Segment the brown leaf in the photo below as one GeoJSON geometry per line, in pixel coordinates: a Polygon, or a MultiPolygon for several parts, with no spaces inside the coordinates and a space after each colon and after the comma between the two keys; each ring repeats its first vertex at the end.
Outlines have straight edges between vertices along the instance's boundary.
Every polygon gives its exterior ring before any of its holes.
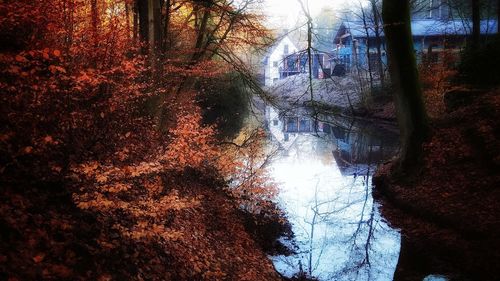
{"type": "Polygon", "coordinates": [[[39,253],[39,254],[33,257],[33,261],[36,263],[39,263],[43,261],[45,256],[45,254],[41,253],[39,253]]]}
{"type": "Polygon", "coordinates": [[[58,277],[63,278],[69,278],[72,274],[72,270],[64,265],[53,265],[51,268],[51,273],[58,277]]]}
{"type": "Polygon", "coordinates": [[[20,55],[16,55],[15,60],[18,62],[26,62],[28,61],[25,57],[20,55]]]}

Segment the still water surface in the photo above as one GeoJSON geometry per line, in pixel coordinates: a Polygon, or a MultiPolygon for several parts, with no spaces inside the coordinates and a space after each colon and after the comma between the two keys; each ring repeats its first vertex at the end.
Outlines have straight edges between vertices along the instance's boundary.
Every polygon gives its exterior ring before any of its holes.
{"type": "Polygon", "coordinates": [[[287,212],[295,237],[294,241],[283,241],[284,244],[295,244],[296,254],[289,256],[277,256],[271,257],[279,273],[289,277],[301,271],[320,280],[392,280],[398,260],[400,248],[400,233],[388,225],[379,213],[379,207],[372,197],[372,176],[378,164],[394,155],[397,149],[397,134],[349,120],[336,120],[329,118],[322,118],[323,123],[297,112],[289,112],[280,114],[272,108],[267,108],[266,113],[267,126],[274,144],[280,147],[278,155],[274,157],[268,168],[270,173],[280,187],[279,205],[287,212]]]}

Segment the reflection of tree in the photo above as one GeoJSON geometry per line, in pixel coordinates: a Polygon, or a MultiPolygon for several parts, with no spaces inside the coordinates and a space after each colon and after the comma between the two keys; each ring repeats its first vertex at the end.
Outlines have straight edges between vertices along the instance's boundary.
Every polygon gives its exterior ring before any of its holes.
{"type": "MultiPolygon", "coordinates": [[[[337,215],[341,215],[346,212],[362,204],[358,215],[358,220],[354,222],[356,226],[352,233],[347,240],[342,242],[351,245],[348,249],[350,253],[348,259],[343,267],[338,271],[334,273],[333,279],[348,276],[356,276],[358,279],[362,273],[366,274],[368,280],[371,280],[371,260],[370,256],[376,225],[376,208],[372,201],[371,192],[371,174],[373,173],[370,154],[371,156],[372,149],[369,145],[368,160],[368,167],[363,175],[355,177],[350,186],[347,186],[350,196],[356,193],[356,187],[361,179],[363,188],[361,197],[345,203],[341,206],[337,206],[340,196],[326,201],[320,201],[317,186],[315,192],[311,208],[312,212],[312,218],[306,223],[310,226],[307,257],[308,273],[311,276],[317,268],[329,241],[325,239],[317,245],[318,239],[316,226],[323,223],[333,224],[338,227],[339,223],[337,215]]],[[[346,225],[351,225],[351,222],[347,222],[346,225]]]]}
{"type": "Polygon", "coordinates": [[[350,273],[358,276],[364,270],[368,275],[367,279],[371,280],[371,270],[370,272],[371,265],[370,256],[372,241],[374,237],[374,216],[376,211],[371,196],[371,188],[370,184],[371,176],[371,145],[368,155],[368,167],[365,174],[362,176],[364,191],[364,196],[358,200],[351,202],[350,205],[362,202],[362,206],[359,215],[359,219],[356,223],[356,227],[353,233],[345,243],[352,244],[349,248],[350,253],[349,257],[344,266],[337,275],[341,274],[342,275],[350,273]],[[364,218],[368,215],[368,219],[364,218]]]}
{"type": "MultiPolygon", "coordinates": [[[[339,190],[339,184],[335,183],[332,190],[325,189],[328,183],[322,180],[323,174],[310,175],[317,180],[316,187],[311,186],[310,200],[307,204],[307,213],[301,216],[294,226],[299,238],[299,251],[295,257],[281,260],[291,268],[300,269],[298,276],[307,277],[315,275],[323,280],[355,280],[372,279],[382,273],[386,273],[385,269],[379,270],[381,262],[379,248],[380,242],[375,239],[392,235],[379,222],[380,217],[377,208],[373,203],[371,192],[371,181],[374,165],[380,162],[380,157],[395,150],[395,141],[385,140],[386,136],[374,135],[372,130],[364,128],[365,124],[355,120],[347,119],[339,122],[338,135],[334,135],[333,130],[314,134],[302,134],[295,138],[287,156],[287,162],[291,161],[295,164],[313,160],[322,161],[324,166],[328,166],[333,162],[325,163],[325,158],[334,156],[331,152],[336,147],[337,137],[348,142],[353,153],[348,167],[353,173],[346,172],[339,167],[342,179],[339,190]],[[338,255],[333,251],[339,251],[339,256],[337,260],[331,260],[338,255]],[[331,270],[324,268],[331,265],[331,270]]],[[[300,116],[300,111],[292,116],[300,116]]]]}

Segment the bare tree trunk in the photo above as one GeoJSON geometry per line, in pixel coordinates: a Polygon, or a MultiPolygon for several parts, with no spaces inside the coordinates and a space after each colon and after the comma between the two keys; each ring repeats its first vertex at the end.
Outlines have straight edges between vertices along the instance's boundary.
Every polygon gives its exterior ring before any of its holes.
{"type": "Polygon", "coordinates": [[[97,0],[91,0],[91,9],[92,33],[92,38],[94,51],[94,55],[96,53],[98,45],[98,21],[99,23],[98,13],[97,0]]]}
{"type": "Polygon", "coordinates": [[[126,20],[126,24],[127,38],[130,38],[131,29],[130,28],[130,14],[129,5],[127,1],[124,1],[125,14],[126,20]]]}
{"type": "Polygon", "coordinates": [[[64,44],[65,46],[65,52],[68,54],[73,43],[74,29],[74,17],[75,7],[74,0],[68,0],[63,2],[65,33],[66,31],[64,44]]]}
{"type": "MultiPolygon", "coordinates": [[[[137,3],[137,7],[139,22],[139,38],[142,44],[148,43],[149,39],[148,8],[148,0],[138,0],[137,3]]],[[[143,53],[147,53],[147,48],[143,48],[143,53]]]]}
{"type": "Polygon", "coordinates": [[[164,26],[163,43],[162,49],[164,52],[169,49],[169,33],[170,17],[171,9],[170,11],[171,5],[171,0],[166,0],[165,9],[165,17],[164,26]]]}
{"type": "Polygon", "coordinates": [[[159,0],[138,0],[137,3],[138,7],[139,21],[139,34],[141,42],[147,45],[143,47],[143,52],[149,54],[151,66],[155,69],[158,65],[157,60],[158,53],[160,49],[162,40],[161,39],[162,32],[161,29],[161,17],[160,4],[159,0]]]}
{"type": "Polygon", "coordinates": [[[138,5],[137,1],[134,1],[133,10],[133,41],[135,45],[137,42],[137,38],[139,30],[139,14],[138,5]]]}
{"type": "Polygon", "coordinates": [[[369,38],[370,36],[368,27],[366,19],[366,15],[365,11],[363,7],[361,7],[362,17],[364,28],[366,35],[366,51],[368,70],[370,87],[370,91],[369,95],[371,95],[373,91],[374,86],[373,81],[373,77],[371,61],[370,57],[369,42],[369,38]]]}
{"type": "Polygon", "coordinates": [[[156,60],[157,60],[158,53],[160,49],[161,39],[161,16],[160,5],[159,0],[148,0],[148,34],[149,52],[151,59],[151,63],[154,68],[157,64],[156,60]]]}
{"type": "Polygon", "coordinates": [[[196,26],[197,36],[194,53],[192,57],[192,61],[195,62],[199,60],[203,55],[202,46],[204,45],[206,39],[207,31],[207,27],[208,21],[210,17],[210,7],[206,6],[202,8],[198,6],[196,13],[197,15],[196,26]],[[200,10],[203,11],[203,16],[202,14],[201,20],[198,13],[200,10]]]}
{"type": "Polygon", "coordinates": [[[382,42],[380,34],[381,26],[379,15],[379,11],[377,5],[376,0],[370,0],[372,8],[374,23],[375,40],[376,46],[378,64],[378,68],[380,80],[381,87],[384,87],[385,80],[382,59],[382,55],[381,48],[382,42]]]}
{"type": "Polygon", "coordinates": [[[497,34],[500,34],[500,0],[497,0],[497,34]]]}
{"type": "Polygon", "coordinates": [[[422,145],[428,135],[429,131],[426,112],[424,106],[421,87],[419,81],[412,39],[410,19],[410,6],[408,0],[383,0],[383,8],[382,15],[384,23],[390,62],[389,68],[394,90],[394,96],[401,136],[401,142],[402,148],[399,160],[400,168],[406,170],[416,166],[421,163],[423,151],[422,145]]]}
{"type": "Polygon", "coordinates": [[[480,0],[472,0],[472,40],[471,42],[473,47],[477,47],[479,45],[480,39],[480,0]]]}
{"type": "Polygon", "coordinates": [[[305,6],[302,0],[298,0],[298,1],[301,6],[302,11],[304,15],[307,19],[307,47],[308,69],[309,73],[308,75],[309,83],[308,88],[310,95],[310,100],[311,104],[313,107],[314,112],[316,115],[316,109],[314,101],[313,84],[313,70],[312,65],[313,67],[312,46],[312,28],[313,30],[312,18],[310,15],[309,7],[305,6]]]}

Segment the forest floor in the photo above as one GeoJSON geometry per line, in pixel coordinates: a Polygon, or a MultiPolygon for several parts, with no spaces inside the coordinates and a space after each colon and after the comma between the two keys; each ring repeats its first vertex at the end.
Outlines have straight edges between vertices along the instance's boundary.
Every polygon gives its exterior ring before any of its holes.
{"type": "Polygon", "coordinates": [[[221,189],[221,182],[208,177],[206,173],[191,172],[183,173],[168,172],[161,175],[161,181],[150,181],[150,175],[141,183],[148,188],[159,189],[158,196],[148,197],[136,194],[139,200],[132,199],[129,194],[118,195],[121,201],[110,202],[103,199],[97,208],[83,208],[74,202],[76,191],[57,183],[48,183],[41,185],[21,186],[3,185],[0,194],[0,280],[218,280],[281,280],[263,249],[273,245],[266,245],[265,237],[260,234],[256,225],[261,225],[269,231],[271,226],[262,221],[256,222],[238,208],[236,202],[221,189]],[[161,224],[149,225],[154,219],[140,213],[147,204],[156,206],[163,215],[159,220],[161,224]],[[146,202],[158,199],[158,204],[146,202]],[[119,208],[124,204],[130,208],[119,208]],[[163,186],[153,186],[155,182],[163,186]]]}
{"type": "Polygon", "coordinates": [[[374,194],[381,203],[383,216],[395,227],[401,229],[402,239],[400,259],[394,280],[420,280],[428,274],[434,273],[445,274],[452,280],[496,280],[500,274],[500,145],[500,91],[462,91],[449,92],[445,97],[448,112],[432,122],[432,136],[425,146],[424,164],[421,170],[405,177],[391,176],[391,162],[379,169],[374,179],[375,188],[374,194]]]}

